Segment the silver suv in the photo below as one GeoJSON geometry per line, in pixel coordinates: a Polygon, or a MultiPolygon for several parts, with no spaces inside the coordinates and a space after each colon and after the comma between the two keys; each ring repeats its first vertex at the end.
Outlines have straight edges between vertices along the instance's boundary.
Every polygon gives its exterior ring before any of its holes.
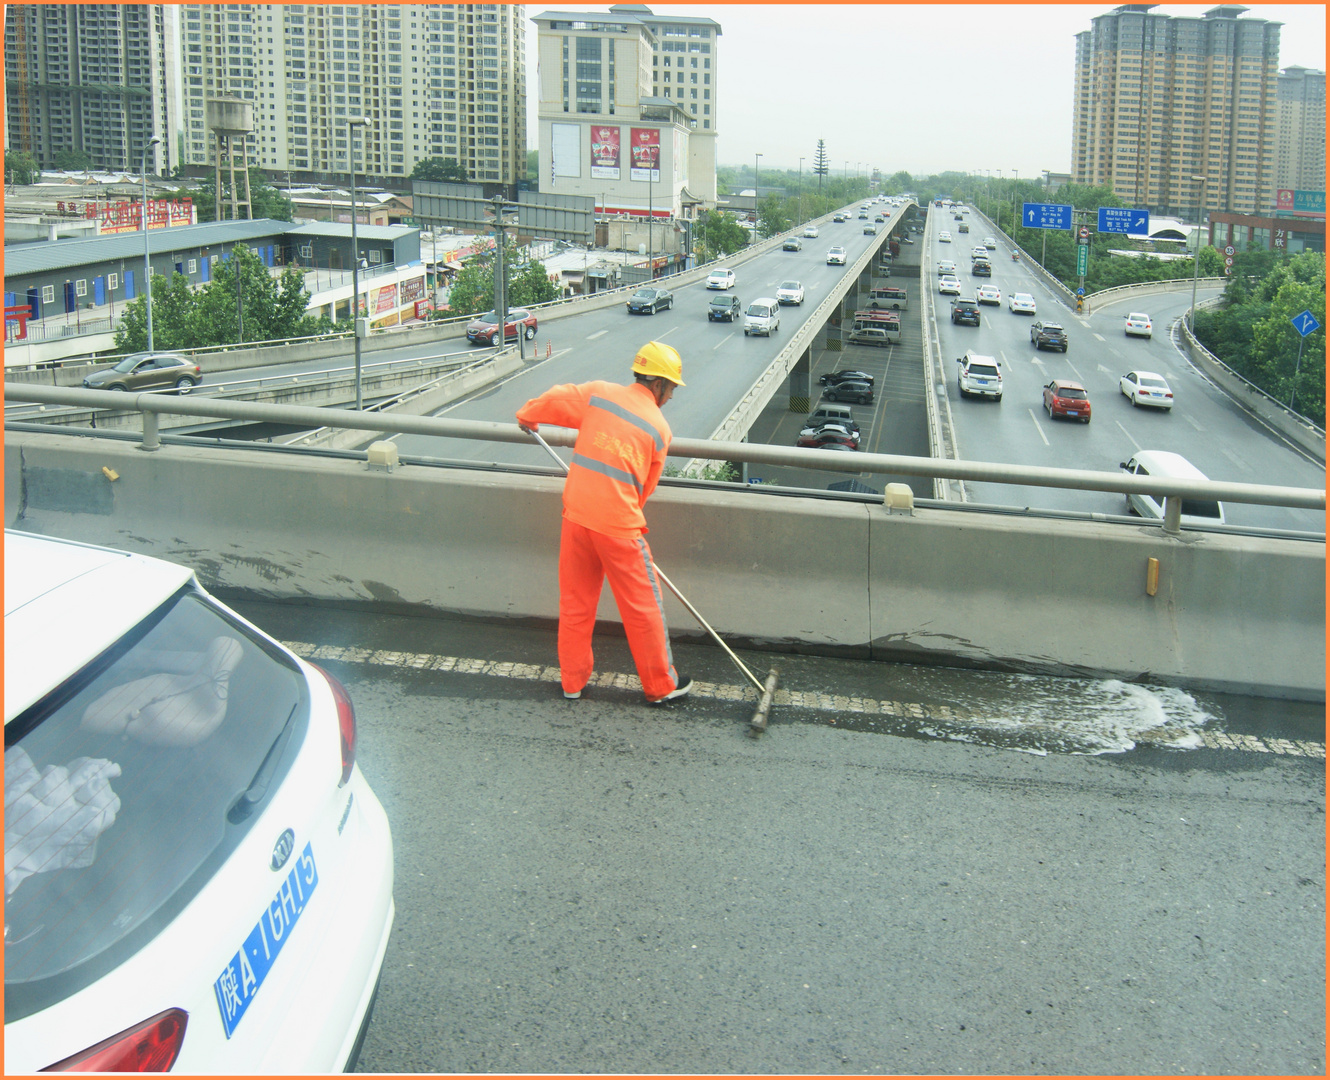
{"type": "Polygon", "coordinates": [[[1002,376],[999,363],[994,357],[967,351],[965,356],[957,359],[958,367],[958,387],[962,397],[973,395],[991,397],[998,401],[1002,398],[1002,376]]]}

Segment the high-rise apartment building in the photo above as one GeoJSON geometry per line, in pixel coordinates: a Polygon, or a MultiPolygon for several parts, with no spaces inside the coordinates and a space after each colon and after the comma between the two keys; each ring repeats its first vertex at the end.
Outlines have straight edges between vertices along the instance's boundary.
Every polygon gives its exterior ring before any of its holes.
{"type": "Polygon", "coordinates": [[[140,169],[146,143],[155,135],[162,141],[147,151],[148,170],[161,174],[181,163],[176,134],[180,125],[180,83],[175,40],[177,7],[165,4],[76,4],[8,5],[5,20],[6,148],[31,152],[40,167],[52,168],[54,155],[65,150],[85,151],[94,169],[140,169]]]}
{"type": "Polygon", "coordinates": [[[366,125],[356,133],[355,171],[387,181],[406,179],[421,158],[454,157],[477,182],[512,184],[526,176],[524,6],[505,4],[383,4],[357,5],[184,5],[180,9],[186,109],[186,161],[210,164],[214,151],[206,123],[206,100],[226,93],[254,101],[255,129],[247,138],[249,163],[272,172],[334,178],[349,173],[347,117],[365,117],[366,125]]]}
{"type": "Polygon", "coordinates": [[[1276,94],[1280,23],[1240,16],[1248,9],[1235,5],[1215,7],[1196,18],[1151,14],[1152,4],[1127,4],[1092,20],[1092,29],[1076,35],[1072,174],[1077,183],[1110,186],[1119,199],[1158,213],[1195,216],[1203,186],[1191,178],[1204,175],[1203,206],[1208,210],[1250,212],[1270,206],[1274,195],[1276,94]]]}
{"type": "Polygon", "coordinates": [[[709,18],[655,15],[644,5],[620,4],[599,13],[557,9],[533,16],[538,28],[540,191],[549,193],[591,196],[605,209],[680,215],[685,207],[716,204],[716,142],[719,130],[718,90],[720,25],[709,18]]]}
{"type": "Polygon", "coordinates": [[[1316,191],[1325,191],[1326,122],[1325,72],[1292,65],[1279,74],[1277,85],[1277,123],[1275,179],[1277,188],[1316,191]]]}

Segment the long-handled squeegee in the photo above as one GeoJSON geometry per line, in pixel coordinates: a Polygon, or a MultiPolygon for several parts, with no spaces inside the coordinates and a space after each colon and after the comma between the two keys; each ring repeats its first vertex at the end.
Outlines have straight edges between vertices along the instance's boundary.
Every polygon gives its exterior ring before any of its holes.
{"type": "MultiPolygon", "coordinates": [[[[764,683],[760,681],[681,592],[652,560],[658,576],[662,581],[705,630],[709,633],[756,688],[759,694],[758,706],[750,721],[749,734],[755,736],[766,730],[780,674],[776,668],[770,670],[764,683]]],[[[531,434],[559,465],[562,471],[567,475],[569,467],[538,432],[523,428],[531,434]]]]}

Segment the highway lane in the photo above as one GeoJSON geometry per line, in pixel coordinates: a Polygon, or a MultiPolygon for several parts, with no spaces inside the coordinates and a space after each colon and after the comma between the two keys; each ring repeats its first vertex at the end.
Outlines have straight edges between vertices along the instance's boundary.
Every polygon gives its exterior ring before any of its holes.
{"type": "MultiPolygon", "coordinates": [[[[884,239],[883,226],[875,237],[865,235],[857,218],[837,225],[829,217],[816,222],[820,236],[804,240],[801,252],[774,250],[734,265],[737,281],[733,291],[745,306],[760,296],[773,296],[783,280],[798,279],[806,286],[804,305],[783,307],[779,331],[769,338],[744,336],[741,319],[733,323],[709,322],[706,309],[714,293],[702,280],[676,288],[669,278],[659,282],[674,292],[674,308],[652,315],[629,315],[623,305],[549,322],[537,334],[541,357],[517,373],[437,412],[449,418],[511,422],[518,406],[555,384],[600,379],[627,382],[633,355],[642,343],[655,339],[674,346],[683,356],[685,386],[673,399],[664,413],[676,437],[708,438],[747,390],[868,246],[884,239]],[[827,265],[826,250],[834,244],[846,247],[849,265],[827,265]],[[552,345],[552,356],[543,359],[546,341],[552,345]]],[[[402,455],[546,465],[549,459],[539,447],[399,434],[394,437],[402,455]]]]}
{"type": "MultiPolygon", "coordinates": [[[[963,459],[1112,471],[1139,449],[1170,450],[1184,455],[1213,480],[1323,488],[1325,468],[1270,433],[1195,369],[1176,343],[1172,328],[1190,307],[1190,287],[1171,293],[1104,303],[1087,316],[1077,316],[1060,303],[1025,263],[1012,263],[1005,238],[999,236],[992,280],[1002,291],[1001,307],[984,306],[980,328],[950,324],[950,297],[936,295],[936,273],[926,265],[924,275],[934,289],[939,334],[957,443],[963,459]],[[953,363],[967,348],[999,358],[1004,374],[1003,402],[960,398],[953,363]],[[1091,424],[1050,419],[1042,407],[1042,386],[1052,378],[1069,378],[1086,386],[1094,410],[1091,424]],[[1176,394],[1172,412],[1135,408],[1118,391],[1119,376],[1137,368],[1162,373],[1176,394]],[[1037,351],[1029,340],[1030,326],[1037,318],[1060,322],[1068,331],[1069,352],[1037,351]],[[1155,325],[1152,339],[1127,338],[1122,329],[1127,311],[1148,311],[1155,325]],[[1037,299],[1037,316],[1011,314],[1006,302],[1013,291],[1029,292],[1037,299]]],[[[1126,512],[1123,498],[1107,493],[976,483],[966,485],[969,498],[976,502],[1118,514],[1126,512]]],[[[1324,516],[1312,511],[1234,504],[1226,506],[1227,521],[1236,525],[1324,532],[1324,516]]],[[[962,272],[963,293],[970,295],[985,279],[968,277],[970,244],[937,243],[935,234],[951,220],[949,216],[933,224],[933,241],[924,254],[930,260],[953,258],[962,272]]],[[[1201,289],[1197,300],[1219,291],[1201,289]]]]}

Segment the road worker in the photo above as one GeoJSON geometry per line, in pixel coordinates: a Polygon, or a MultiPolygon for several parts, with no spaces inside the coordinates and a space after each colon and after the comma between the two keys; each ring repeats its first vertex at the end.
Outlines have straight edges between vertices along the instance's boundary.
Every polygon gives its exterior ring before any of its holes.
{"type": "Polygon", "coordinates": [[[642,508],[660,481],[672,433],[660,410],[683,383],[681,359],[673,347],[654,341],[641,346],[631,366],[636,381],[626,385],[603,381],[558,385],[523,405],[515,415],[522,429],[534,432],[541,422],[579,430],[564,490],[559,567],[560,592],[558,646],[562,688],[566,698],[578,699],[593,671],[592,634],[604,578],[609,579],[646,698],[655,704],[687,696],[693,681],[678,674],[673,663],[659,580],[645,536],[647,528],[642,508]]]}

